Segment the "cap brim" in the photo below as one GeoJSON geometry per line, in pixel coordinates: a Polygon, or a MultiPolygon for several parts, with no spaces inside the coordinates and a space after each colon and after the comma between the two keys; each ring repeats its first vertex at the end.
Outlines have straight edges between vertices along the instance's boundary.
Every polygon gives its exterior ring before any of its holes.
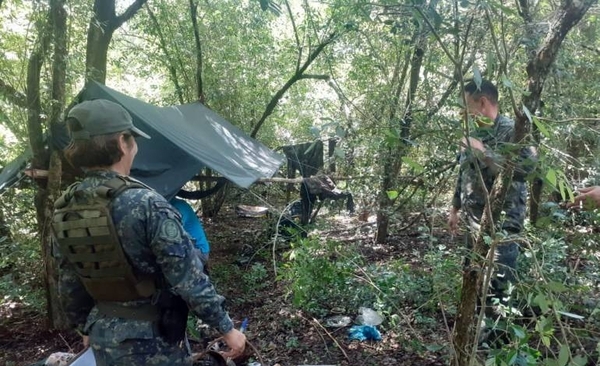
{"type": "Polygon", "coordinates": [[[133,127],[132,126],[131,131],[135,138],[136,137],[142,137],[147,139],[151,139],[151,137],[149,135],[135,127],[133,127]]]}

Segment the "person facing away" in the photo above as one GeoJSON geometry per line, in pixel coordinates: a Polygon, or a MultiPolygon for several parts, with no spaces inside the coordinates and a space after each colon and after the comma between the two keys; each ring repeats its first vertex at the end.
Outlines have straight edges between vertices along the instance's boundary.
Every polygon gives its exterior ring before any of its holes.
{"type": "Polygon", "coordinates": [[[184,347],[185,329],[188,310],[221,333],[230,350],[223,355],[236,358],[245,348],[245,336],[233,327],[232,321],[223,307],[224,298],[218,294],[203,270],[203,264],[194,251],[192,240],[182,227],[180,214],[158,193],[128,176],[138,149],[135,137],[150,137],[135,127],[129,114],[123,107],[107,100],[98,99],[81,103],[72,108],[66,119],[72,140],[64,155],[71,164],[84,170],[86,175],[82,181],[71,186],[57,202],[53,220],[54,252],[59,264],[59,294],[63,309],[70,324],[84,335],[84,345],[89,341],[98,365],[192,365],[191,356],[184,347]],[[98,202],[109,203],[98,206],[98,202]]]}
{"type": "Polygon", "coordinates": [[[527,187],[525,180],[526,176],[533,171],[536,157],[532,147],[518,147],[511,142],[515,132],[515,125],[513,120],[499,113],[498,94],[496,86],[488,80],[482,80],[479,86],[473,81],[468,82],[464,89],[467,115],[475,120],[477,126],[471,131],[470,136],[462,138],[459,159],[459,173],[449,215],[448,224],[452,233],[457,233],[459,221],[459,212],[462,208],[468,226],[466,236],[467,248],[471,250],[480,225],[488,195],[496,178],[507,161],[517,161],[515,173],[506,195],[502,208],[505,214],[502,218],[494,217],[494,223],[498,229],[506,231],[509,239],[498,244],[494,258],[496,269],[490,281],[490,290],[488,294],[488,305],[494,303],[490,297],[499,299],[502,304],[506,304],[510,298],[509,289],[516,279],[517,261],[519,246],[513,237],[522,231],[526,214],[527,187]]]}
{"type": "Polygon", "coordinates": [[[189,203],[182,199],[174,196],[169,202],[172,206],[178,210],[182,217],[182,221],[184,229],[191,237],[195,241],[195,245],[201,252],[202,259],[205,264],[207,262],[210,250],[210,246],[205,233],[202,223],[189,203]]]}

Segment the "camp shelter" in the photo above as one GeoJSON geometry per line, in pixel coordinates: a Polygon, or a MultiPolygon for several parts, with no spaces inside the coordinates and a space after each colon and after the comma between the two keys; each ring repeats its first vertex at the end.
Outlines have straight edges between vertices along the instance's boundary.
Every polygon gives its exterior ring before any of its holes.
{"type": "MultiPolygon", "coordinates": [[[[120,104],[132,115],[134,125],[151,136],[149,140],[141,138],[137,139],[139,150],[132,168],[131,175],[147,184],[168,199],[174,196],[182,186],[205,167],[209,167],[240,187],[247,188],[259,178],[272,176],[283,162],[284,158],[252,138],[217,114],[198,102],[189,104],[165,107],[157,107],[126,95],[99,83],[90,82],[78,96],[78,101],[98,99],[107,99],[120,104]]],[[[63,124],[61,128],[52,128],[52,146],[62,149],[67,146],[70,139],[63,124]]],[[[7,182],[15,177],[7,173],[4,178],[7,182]]],[[[0,187],[6,186],[6,182],[0,181],[0,187]]]]}

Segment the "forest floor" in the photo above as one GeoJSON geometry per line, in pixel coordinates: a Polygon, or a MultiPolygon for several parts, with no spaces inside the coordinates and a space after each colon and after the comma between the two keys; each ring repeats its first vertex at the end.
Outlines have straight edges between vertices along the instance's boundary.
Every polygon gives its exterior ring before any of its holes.
{"type": "MultiPolygon", "coordinates": [[[[218,291],[228,299],[227,304],[230,314],[238,327],[243,318],[249,318],[247,337],[267,365],[416,365],[443,365],[448,363],[448,341],[452,319],[446,319],[441,312],[424,324],[419,324],[414,318],[417,312],[407,307],[404,319],[393,326],[381,324],[382,341],[351,341],[348,337],[348,327],[332,328],[326,326],[326,319],[333,315],[346,315],[355,319],[359,309],[340,308],[332,309],[330,314],[310,314],[294,306],[285,280],[276,277],[273,264],[274,260],[281,266],[284,251],[289,250],[289,244],[279,243],[273,247],[273,241],[265,231],[275,219],[259,218],[239,218],[232,207],[224,207],[215,221],[204,224],[211,245],[210,272],[218,291]]],[[[52,352],[77,352],[83,348],[79,337],[71,331],[46,331],[43,315],[32,311],[25,305],[16,302],[0,307],[0,365],[29,365],[46,357],[52,352]]],[[[366,221],[359,221],[356,216],[336,215],[319,215],[323,230],[309,235],[330,239],[350,245],[357,245],[368,263],[385,263],[392,259],[401,259],[410,266],[422,266],[421,260],[428,244],[414,225],[396,234],[384,245],[375,245],[373,240],[375,227],[373,217],[366,221]]],[[[441,228],[436,235],[444,240],[452,241],[441,228]]],[[[249,361],[259,361],[254,353],[249,361]]]]}

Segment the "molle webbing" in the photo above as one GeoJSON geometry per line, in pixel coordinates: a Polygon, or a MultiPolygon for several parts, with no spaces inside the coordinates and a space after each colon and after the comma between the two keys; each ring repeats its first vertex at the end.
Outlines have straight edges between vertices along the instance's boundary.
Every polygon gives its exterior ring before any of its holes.
{"type": "Polygon", "coordinates": [[[116,177],[99,186],[95,192],[87,191],[77,191],[75,186],[70,187],[65,194],[57,202],[52,226],[55,237],[62,253],[74,267],[89,294],[98,302],[123,302],[151,297],[156,291],[155,280],[154,276],[140,276],[135,274],[122,248],[110,214],[110,204],[112,200],[126,189],[146,187],[140,183],[130,180],[125,177],[116,177]]]}

